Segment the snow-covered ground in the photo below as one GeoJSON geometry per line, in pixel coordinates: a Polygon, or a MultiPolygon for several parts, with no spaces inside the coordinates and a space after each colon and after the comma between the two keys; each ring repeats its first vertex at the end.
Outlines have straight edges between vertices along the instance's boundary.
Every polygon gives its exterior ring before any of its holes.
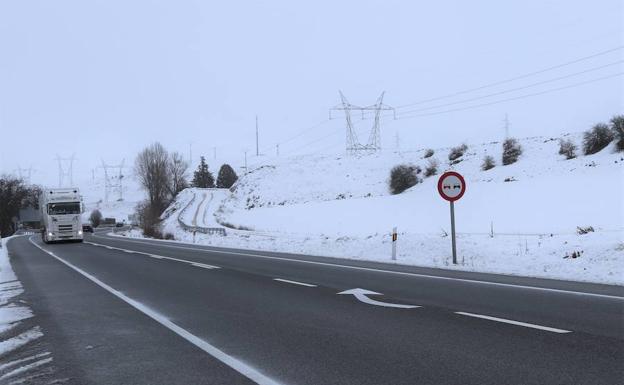
{"type": "Polygon", "coordinates": [[[5,383],[28,383],[28,376],[33,370],[38,369],[50,363],[52,359],[50,352],[43,352],[34,355],[14,357],[14,353],[23,347],[29,345],[43,336],[41,329],[37,326],[22,327],[22,322],[34,316],[32,310],[16,298],[23,293],[22,285],[13,272],[8,256],[7,243],[10,238],[5,238],[1,240],[0,257],[0,382],[5,383]]]}
{"type": "MultiPolygon", "coordinates": [[[[183,241],[193,241],[193,236],[180,228],[177,216],[182,211],[183,223],[214,226],[214,221],[229,228],[227,237],[196,234],[195,241],[213,245],[292,252],[390,262],[390,232],[393,226],[399,227],[398,263],[500,273],[618,284],[624,284],[624,181],[623,176],[624,154],[615,152],[613,144],[597,154],[566,160],[558,152],[558,138],[533,137],[520,140],[524,151],[517,164],[500,166],[502,143],[471,144],[459,163],[450,166],[448,159],[449,148],[436,149],[432,159],[439,161],[438,175],[450,168],[463,174],[467,181],[467,193],[455,204],[460,266],[450,265],[449,206],[437,193],[437,176],[423,178],[423,182],[398,195],[389,194],[387,185],[390,169],[397,164],[410,163],[425,169],[430,160],[423,157],[425,150],[386,152],[361,157],[316,155],[268,159],[240,178],[231,193],[223,189],[218,198],[208,196],[206,191],[190,189],[180,194],[165,216],[163,229],[183,241]],[[484,155],[493,155],[498,165],[489,171],[480,171],[484,155]],[[579,227],[593,227],[594,233],[577,234],[579,227]],[[566,258],[576,252],[580,257],[566,258]],[[214,201],[222,201],[218,209],[214,201]]],[[[581,134],[566,134],[565,138],[574,140],[580,148],[581,134]]]]}

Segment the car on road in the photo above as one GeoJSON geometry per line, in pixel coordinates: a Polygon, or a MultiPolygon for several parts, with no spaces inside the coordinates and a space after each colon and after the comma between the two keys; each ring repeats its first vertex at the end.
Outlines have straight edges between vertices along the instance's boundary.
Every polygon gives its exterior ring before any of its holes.
{"type": "Polygon", "coordinates": [[[87,224],[84,224],[82,225],[83,233],[93,233],[94,231],[93,227],[92,226],[87,224]]]}
{"type": "Polygon", "coordinates": [[[115,225],[115,227],[123,227],[124,225],[125,224],[121,222],[117,222],[115,225]]]}

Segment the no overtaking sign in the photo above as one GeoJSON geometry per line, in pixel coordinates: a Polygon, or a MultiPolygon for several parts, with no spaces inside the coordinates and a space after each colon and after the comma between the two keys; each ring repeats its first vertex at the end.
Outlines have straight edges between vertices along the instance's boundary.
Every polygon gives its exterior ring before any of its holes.
{"type": "Polygon", "coordinates": [[[442,198],[450,202],[451,224],[452,254],[453,260],[453,264],[457,264],[455,227],[454,202],[460,199],[464,195],[466,188],[466,183],[463,177],[459,173],[452,171],[443,173],[438,181],[438,191],[442,198]]]}

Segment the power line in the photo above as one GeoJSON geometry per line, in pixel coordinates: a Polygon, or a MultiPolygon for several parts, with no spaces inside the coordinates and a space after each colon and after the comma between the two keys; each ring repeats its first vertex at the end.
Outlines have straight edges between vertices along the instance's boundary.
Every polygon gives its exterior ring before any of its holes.
{"type": "Polygon", "coordinates": [[[535,71],[527,73],[503,80],[490,83],[480,86],[433,98],[423,100],[395,107],[398,109],[404,108],[433,101],[453,97],[459,95],[464,94],[499,85],[522,79],[539,74],[574,64],[584,61],[613,52],[620,50],[624,47],[623,45],[617,47],[586,56],[570,61],[535,71]]]}
{"type": "Polygon", "coordinates": [[[483,99],[494,96],[500,95],[517,91],[545,84],[550,83],[569,78],[598,70],[619,64],[624,63],[624,60],[620,60],[615,62],[581,71],[566,75],[534,83],[524,86],[509,89],[493,93],[449,103],[440,104],[402,112],[402,114],[429,110],[447,106],[461,104],[472,101],[483,99]]]}
{"type": "MultiPolygon", "coordinates": [[[[409,119],[416,117],[429,116],[453,112],[466,110],[483,107],[491,105],[503,103],[509,101],[517,100],[531,97],[545,94],[562,90],[576,87],[624,75],[624,72],[614,74],[601,77],[582,82],[577,83],[566,86],[546,90],[539,92],[504,99],[496,101],[458,108],[452,109],[429,113],[420,114],[408,116],[398,116],[398,120],[409,119]]],[[[410,114],[410,112],[405,112],[406,115],[410,114]]]]}
{"type": "MultiPolygon", "coordinates": [[[[279,141],[279,144],[282,145],[286,143],[288,143],[300,137],[308,132],[325,124],[329,122],[331,120],[327,119],[325,119],[313,125],[302,129],[294,135],[284,140],[279,141]]],[[[267,152],[274,146],[268,146],[264,148],[259,152],[267,152]]]]}

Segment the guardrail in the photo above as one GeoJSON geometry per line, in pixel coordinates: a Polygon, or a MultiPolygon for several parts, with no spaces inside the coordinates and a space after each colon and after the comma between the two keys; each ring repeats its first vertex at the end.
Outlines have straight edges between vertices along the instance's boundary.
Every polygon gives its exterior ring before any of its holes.
{"type": "Polygon", "coordinates": [[[186,213],[187,209],[192,206],[196,198],[196,194],[194,193],[192,198],[188,204],[182,209],[178,215],[177,219],[180,226],[183,230],[195,233],[198,232],[204,234],[227,236],[225,228],[213,227],[205,227],[188,225],[182,220],[182,216],[186,213]]]}

